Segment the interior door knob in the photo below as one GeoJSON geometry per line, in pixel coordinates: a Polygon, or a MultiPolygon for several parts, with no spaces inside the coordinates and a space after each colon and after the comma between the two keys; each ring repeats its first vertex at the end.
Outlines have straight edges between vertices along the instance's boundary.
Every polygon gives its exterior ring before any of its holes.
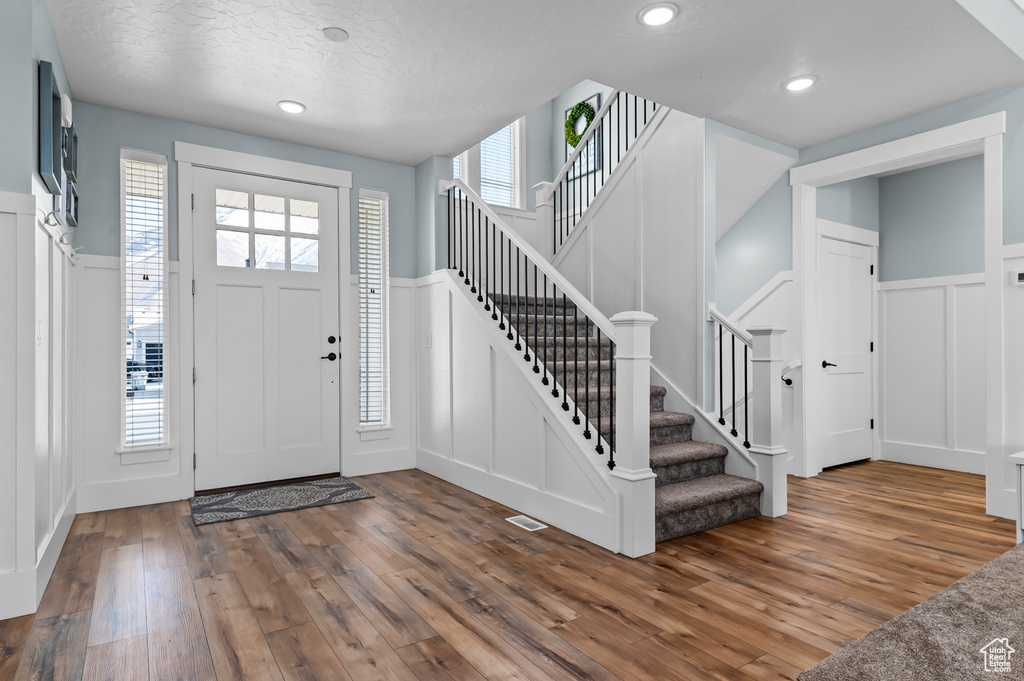
{"type": "Polygon", "coordinates": [[[327,342],[330,344],[334,344],[337,340],[335,336],[332,335],[328,337],[327,342]]]}
{"type": "Polygon", "coordinates": [[[835,367],[838,365],[823,360],[822,363],[822,367],[823,369],[829,367],[835,367]]]}
{"type": "Polygon", "coordinates": [[[326,359],[333,362],[338,358],[337,354],[331,351],[328,355],[320,357],[322,358],[320,359],[326,359]]]}

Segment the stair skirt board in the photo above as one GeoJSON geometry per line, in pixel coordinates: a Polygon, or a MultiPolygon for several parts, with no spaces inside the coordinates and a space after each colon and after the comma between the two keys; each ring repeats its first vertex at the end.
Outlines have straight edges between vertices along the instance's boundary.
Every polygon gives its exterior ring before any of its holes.
{"type": "MultiPolygon", "coordinates": [[[[663,411],[667,388],[652,384],[650,396],[650,421],[651,466],[656,476],[656,542],[709,529],[759,515],[760,498],[764,486],[758,481],[725,474],[726,446],[691,440],[695,418],[690,414],[663,411]]],[[[594,430],[614,447],[614,428],[609,417],[614,393],[612,347],[606,338],[597,344],[593,324],[577,318],[575,305],[561,300],[521,296],[497,295],[496,300],[499,314],[530,356],[542,373],[551,377],[574,413],[577,405],[582,416],[589,417],[594,430]],[[599,414],[603,419],[599,429],[596,421],[599,414]]]]}

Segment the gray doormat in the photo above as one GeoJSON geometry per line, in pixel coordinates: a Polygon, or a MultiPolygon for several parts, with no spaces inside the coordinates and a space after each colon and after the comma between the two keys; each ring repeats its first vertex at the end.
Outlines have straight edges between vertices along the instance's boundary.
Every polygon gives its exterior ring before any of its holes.
{"type": "Polygon", "coordinates": [[[249,490],[194,497],[189,500],[194,524],[200,525],[271,514],[280,512],[370,498],[375,496],[342,476],[332,478],[253,490],[249,490]]]}
{"type": "Polygon", "coordinates": [[[1003,555],[837,652],[797,678],[801,681],[958,681],[1024,678],[1024,545],[1019,545],[1003,555]]]}

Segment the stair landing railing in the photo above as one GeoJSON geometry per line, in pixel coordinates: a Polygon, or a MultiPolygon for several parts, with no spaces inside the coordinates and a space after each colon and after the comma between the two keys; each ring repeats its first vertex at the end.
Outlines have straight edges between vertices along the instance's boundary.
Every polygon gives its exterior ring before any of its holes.
{"type": "Polygon", "coordinates": [[[555,253],[570,235],[600,191],[659,108],[657,103],[616,89],[609,95],[582,136],[553,182],[547,189],[547,195],[540,198],[539,202],[545,204],[551,203],[554,207],[553,244],[555,253]]]}

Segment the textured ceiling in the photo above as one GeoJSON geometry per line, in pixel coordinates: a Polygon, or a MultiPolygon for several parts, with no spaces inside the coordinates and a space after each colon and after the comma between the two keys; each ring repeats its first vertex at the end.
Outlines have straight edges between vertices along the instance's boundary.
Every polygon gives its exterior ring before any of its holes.
{"type": "Polygon", "coordinates": [[[796,161],[791,157],[723,135],[716,135],[715,159],[716,177],[715,193],[716,241],[720,240],[754,205],[796,161]]]}
{"type": "Polygon", "coordinates": [[[452,155],[585,78],[634,92],[694,115],[709,117],[787,145],[799,148],[1024,80],[1024,63],[952,0],[678,0],[682,15],[668,26],[650,30],[635,19],[646,1],[620,0],[46,0],[75,99],[412,165],[432,155],[452,155]],[[821,81],[811,90],[794,96],[779,87],[788,76],[814,72],[821,81]],[[275,107],[281,98],[303,101],[309,111],[295,118],[275,107]],[[346,28],[352,39],[341,44],[326,41],[320,29],[331,25],[346,28]]]}

